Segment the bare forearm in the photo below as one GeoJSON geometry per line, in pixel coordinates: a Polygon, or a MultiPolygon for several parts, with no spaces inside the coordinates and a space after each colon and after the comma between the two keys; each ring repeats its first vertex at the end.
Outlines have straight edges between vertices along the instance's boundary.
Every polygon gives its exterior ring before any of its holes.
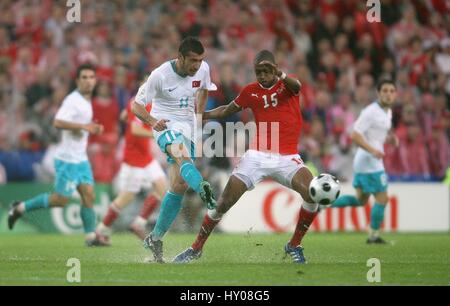
{"type": "Polygon", "coordinates": [[[210,111],[205,112],[204,115],[204,119],[221,119],[232,115],[242,110],[243,109],[234,102],[236,101],[232,101],[227,105],[218,107],[210,111]]]}
{"type": "Polygon", "coordinates": [[[152,138],[153,136],[153,132],[150,130],[146,129],[143,127],[135,123],[134,122],[131,126],[131,131],[132,135],[139,137],[148,138],[152,138]]]}
{"type": "Polygon", "coordinates": [[[132,108],[132,112],[143,122],[148,125],[153,126],[153,125],[157,120],[150,115],[145,108],[145,107],[135,102],[133,102],[132,108]]]}
{"type": "Polygon", "coordinates": [[[299,94],[301,89],[301,82],[298,80],[294,78],[287,76],[283,80],[283,82],[288,89],[292,92],[296,94],[299,94]]]}
{"type": "Polygon", "coordinates": [[[205,119],[223,119],[221,118],[227,117],[226,112],[227,106],[225,105],[223,106],[221,106],[209,111],[204,112],[203,117],[205,119]]]}

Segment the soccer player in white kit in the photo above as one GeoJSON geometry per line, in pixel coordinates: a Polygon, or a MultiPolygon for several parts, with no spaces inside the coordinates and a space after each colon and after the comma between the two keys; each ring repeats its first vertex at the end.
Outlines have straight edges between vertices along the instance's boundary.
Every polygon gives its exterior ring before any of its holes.
{"type": "Polygon", "coordinates": [[[41,194],[31,199],[22,202],[17,201],[12,204],[8,217],[8,225],[11,230],[16,221],[26,213],[33,210],[65,206],[76,189],[80,195],[82,202],[80,214],[86,236],[86,246],[99,246],[104,245],[97,238],[95,233],[96,219],[93,207],[95,195],[93,186],[94,182],[91,168],[86,152],[89,134],[102,134],[103,126],[92,122],[93,113],[91,100],[96,81],[95,68],[89,64],[83,64],[77,68],[76,79],[77,88],[64,99],[54,119],[54,127],[62,130],[62,140],[55,157],[55,168],[56,172],[54,192],[41,194]]]}
{"type": "Polygon", "coordinates": [[[352,135],[352,139],[359,146],[354,159],[354,175],[353,186],[356,190],[356,197],[351,195],[342,195],[333,203],[332,207],[359,206],[365,205],[372,194],[375,196],[375,203],[371,211],[371,220],[369,233],[369,237],[367,243],[381,244],[386,243],[380,236],[380,228],[384,218],[384,211],[388,201],[387,188],[388,184],[383,162],[384,152],[384,143],[388,141],[398,145],[398,140],[393,133],[390,133],[392,125],[392,113],[391,109],[396,99],[396,87],[394,82],[390,80],[381,80],[377,86],[378,96],[378,100],[364,108],[354,125],[352,135]]]}
{"type": "Polygon", "coordinates": [[[198,194],[209,209],[215,208],[216,203],[210,184],[205,181],[193,162],[195,158],[195,141],[196,113],[203,114],[207,102],[208,92],[218,89],[211,81],[209,67],[207,63],[203,61],[205,51],[200,41],[192,37],[187,37],[180,43],[178,58],[164,63],[153,71],[145,84],[141,86],[138,92],[132,109],[135,115],[144,123],[152,126],[155,139],[162,152],[166,154],[170,165],[169,172],[169,190],[163,199],[159,216],[154,229],[144,240],[144,246],[152,251],[156,262],[163,263],[162,239],[179,213],[184,193],[189,186],[198,194]],[[145,107],[151,100],[152,108],[150,114],[146,111],[145,107]]]}

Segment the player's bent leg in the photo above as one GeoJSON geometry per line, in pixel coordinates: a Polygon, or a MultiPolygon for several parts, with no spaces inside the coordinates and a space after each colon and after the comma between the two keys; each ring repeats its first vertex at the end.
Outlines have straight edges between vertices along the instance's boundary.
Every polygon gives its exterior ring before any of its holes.
{"type": "Polygon", "coordinates": [[[211,185],[206,181],[203,178],[199,170],[195,166],[184,144],[175,144],[167,145],[166,149],[168,153],[175,161],[180,168],[180,175],[189,186],[199,195],[203,202],[207,205],[208,209],[213,209],[217,205],[211,185]]]}
{"type": "Polygon", "coordinates": [[[135,199],[136,193],[128,191],[123,191],[119,193],[119,194],[113,202],[116,208],[121,211],[125,208],[130,204],[131,204],[134,199],[135,199]]]}
{"type": "Polygon", "coordinates": [[[370,194],[366,193],[365,194],[361,188],[356,188],[356,196],[350,195],[341,195],[331,206],[332,208],[349,207],[347,206],[354,207],[364,206],[367,202],[370,196],[370,194]]]}
{"type": "Polygon", "coordinates": [[[110,243],[110,237],[112,232],[111,229],[112,224],[118,219],[120,215],[122,210],[126,207],[134,200],[135,196],[135,192],[125,191],[121,191],[117,197],[113,201],[109,206],[106,213],[101,222],[97,227],[95,232],[98,239],[103,241],[106,243],[110,243]]]}
{"type": "Polygon", "coordinates": [[[149,217],[155,210],[159,205],[160,201],[158,197],[157,197],[151,192],[144,201],[138,215],[134,219],[129,226],[129,228],[140,240],[144,240],[148,233],[146,229],[147,222],[149,217]]]}
{"type": "Polygon", "coordinates": [[[12,230],[17,220],[21,217],[26,213],[34,210],[43,209],[54,207],[63,207],[69,202],[70,198],[60,195],[56,193],[43,193],[31,199],[22,202],[18,201],[14,201],[10,206],[10,209],[8,213],[8,229],[12,230]]]}
{"type": "Polygon", "coordinates": [[[52,193],[49,198],[49,207],[62,207],[66,206],[69,202],[70,201],[70,197],[56,193],[52,193]]]}
{"type": "Polygon", "coordinates": [[[356,191],[356,196],[350,195],[342,195],[338,198],[334,202],[331,206],[331,207],[335,208],[351,206],[351,207],[355,207],[364,206],[367,202],[370,196],[370,193],[364,193],[362,189],[362,186],[364,186],[360,180],[361,180],[361,178],[357,176],[360,174],[355,174],[355,177],[353,181],[353,186],[355,187],[356,191]]]}
{"type": "Polygon", "coordinates": [[[366,243],[371,244],[384,244],[387,242],[380,237],[380,231],[381,225],[384,219],[385,209],[388,203],[389,198],[388,197],[387,192],[380,192],[375,194],[375,203],[371,210],[371,223],[370,225],[369,236],[366,243]]]}
{"type": "Polygon", "coordinates": [[[309,203],[313,203],[314,202],[311,198],[309,194],[309,186],[313,178],[313,176],[310,170],[306,167],[301,167],[296,173],[292,179],[291,185],[293,190],[297,192],[302,196],[303,200],[309,203]]]}
{"type": "Polygon", "coordinates": [[[309,186],[313,176],[309,169],[304,167],[297,171],[292,180],[292,188],[300,194],[304,201],[300,209],[298,221],[295,230],[291,239],[284,247],[285,254],[290,256],[294,263],[303,264],[307,262],[303,252],[303,248],[301,245],[302,240],[318,213],[318,204],[313,202],[309,194],[309,186]]]}
{"type": "Polygon", "coordinates": [[[8,225],[9,229],[13,228],[16,222],[21,216],[27,212],[40,209],[44,209],[52,207],[62,207],[68,203],[70,197],[75,190],[74,185],[70,179],[72,179],[72,175],[70,167],[74,165],[69,166],[57,160],[55,163],[56,176],[55,181],[55,188],[56,192],[52,193],[44,193],[23,202],[15,201],[12,203],[8,215],[8,225]]]}
{"type": "Polygon", "coordinates": [[[95,212],[93,208],[95,199],[94,187],[90,184],[78,184],[77,189],[81,198],[82,206],[81,204],[80,214],[85,234],[85,240],[86,246],[90,247],[99,246],[109,246],[108,242],[101,240],[101,238],[97,236],[95,232],[96,222],[96,217],[95,212]]]}
{"type": "Polygon", "coordinates": [[[369,199],[371,195],[370,193],[365,193],[362,188],[356,188],[356,196],[357,200],[361,203],[364,203],[361,205],[363,205],[367,204],[369,199]]]}
{"type": "Polygon", "coordinates": [[[331,206],[332,208],[336,208],[349,207],[347,206],[354,207],[362,206],[366,203],[358,200],[358,198],[352,195],[341,195],[340,197],[335,200],[331,206]]]}
{"type": "Polygon", "coordinates": [[[233,174],[229,180],[218,202],[217,209],[209,210],[205,216],[200,230],[194,243],[186,250],[176,256],[173,260],[174,263],[188,263],[201,257],[203,247],[209,236],[220,221],[222,217],[240,198],[248,189],[247,185],[233,174]]]}

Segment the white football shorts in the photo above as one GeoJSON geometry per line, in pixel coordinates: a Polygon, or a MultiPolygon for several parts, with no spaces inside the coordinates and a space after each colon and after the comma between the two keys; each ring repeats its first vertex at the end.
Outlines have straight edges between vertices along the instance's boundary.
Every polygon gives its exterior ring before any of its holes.
{"type": "Polygon", "coordinates": [[[152,162],[145,167],[134,167],[122,162],[118,177],[118,187],[119,191],[125,191],[135,193],[137,193],[144,189],[145,190],[150,189],[154,181],[156,181],[161,178],[165,177],[165,173],[157,160],[153,160],[152,162]]]}
{"type": "Polygon", "coordinates": [[[291,182],[296,173],[302,168],[306,166],[305,165],[299,154],[289,155],[282,155],[274,153],[261,152],[253,150],[248,150],[244,155],[233,171],[232,175],[243,181],[249,190],[253,189],[257,183],[267,178],[270,178],[289,188],[292,188],[291,182]]]}

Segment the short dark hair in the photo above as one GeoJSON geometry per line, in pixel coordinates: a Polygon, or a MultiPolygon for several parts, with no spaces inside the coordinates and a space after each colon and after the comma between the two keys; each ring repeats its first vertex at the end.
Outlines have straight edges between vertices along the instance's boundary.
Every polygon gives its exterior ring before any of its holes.
{"type": "Polygon", "coordinates": [[[78,66],[76,72],[76,79],[79,79],[80,76],[82,71],[85,70],[90,70],[94,72],[94,73],[96,72],[96,68],[93,64],[89,63],[85,63],[78,66]]]}
{"type": "Polygon", "coordinates": [[[275,58],[272,52],[271,52],[267,50],[263,50],[259,52],[258,53],[255,57],[254,61],[254,65],[256,65],[262,62],[263,61],[268,61],[274,64],[275,64],[275,58]]]}
{"type": "Polygon", "coordinates": [[[396,89],[396,85],[395,82],[391,79],[382,79],[378,81],[377,87],[377,91],[380,92],[383,86],[387,84],[393,85],[396,89]]]}
{"type": "Polygon", "coordinates": [[[205,50],[201,42],[197,38],[189,36],[182,40],[178,52],[184,56],[186,56],[191,52],[195,53],[199,55],[203,54],[205,50]]]}

